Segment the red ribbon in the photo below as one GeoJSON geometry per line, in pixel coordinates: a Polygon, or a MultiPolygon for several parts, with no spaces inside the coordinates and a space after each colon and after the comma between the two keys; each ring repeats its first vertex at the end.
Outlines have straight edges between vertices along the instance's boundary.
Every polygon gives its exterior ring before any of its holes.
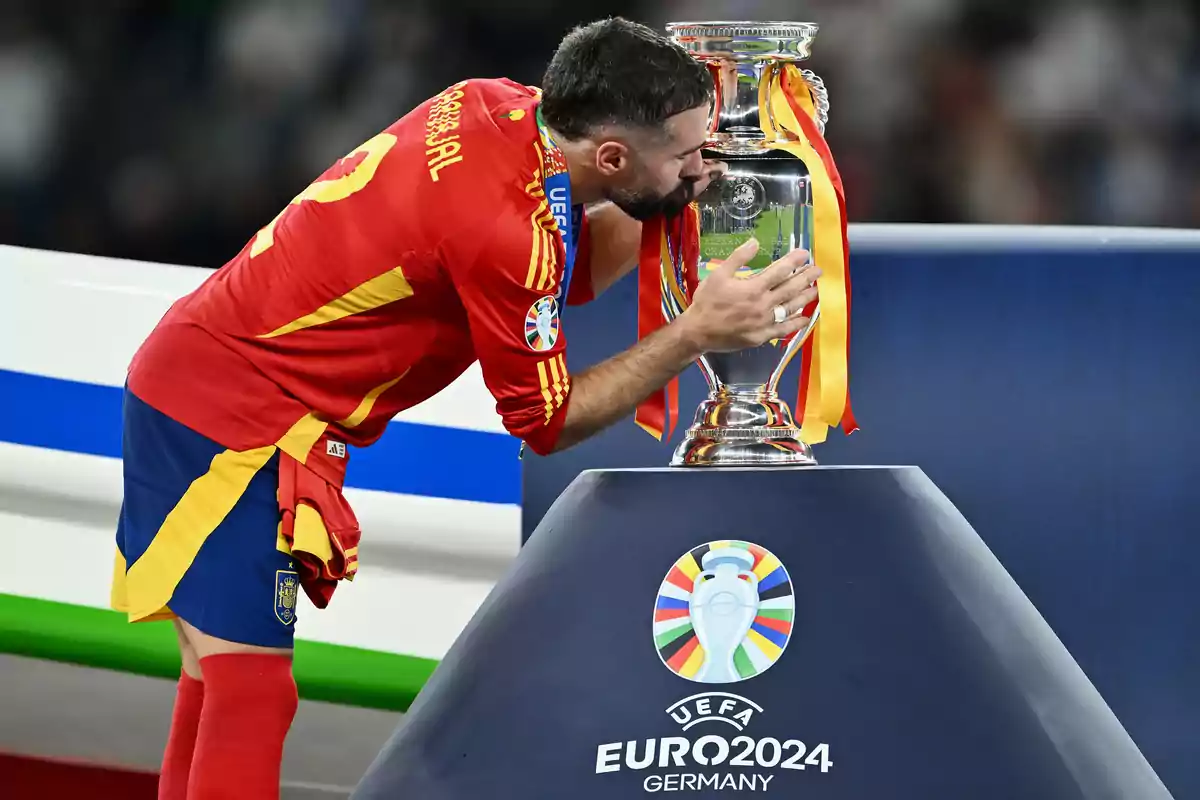
{"type": "MultiPolygon", "coordinates": [[[[841,230],[843,253],[849,254],[849,248],[844,186],[830,149],[815,121],[797,99],[800,91],[807,94],[815,106],[816,101],[807,82],[796,68],[781,70],[786,99],[802,130],[807,141],[820,158],[834,188],[838,201],[840,217],[842,221],[841,230]]],[[[803,420],[809,379],[814,338],[810,337],[802,349],[802,371],[795,417],[803,420]]],[[[852,410],[848,389],[840,426],[847,435],[859,429],[852,410]]],[[[849,330],[851,311],[851,287],[849,270],[845,270],[844,276],[846,297],[847,357],[848,363],[849,330]]],[[[815,301],[804,310],[805,315],[811,315],[817,305],[815,301]]]]}
{"type": "MultiPolygon", "coordinates": [[[[664,219],[660,216],[643,223],[638,265],[638,337],[643,339],[666,324],[662,309],[661,286],[661,256],[665,232],[664,219]]],[[[667,394],[675,398],[677,379],[673,379],[667,387],[654,391],[639,404],[635,412],[635,423],[660,441],[666,425],[667,394]]],[[[675,407],[672,411],[672,434],[675,407]]]]}

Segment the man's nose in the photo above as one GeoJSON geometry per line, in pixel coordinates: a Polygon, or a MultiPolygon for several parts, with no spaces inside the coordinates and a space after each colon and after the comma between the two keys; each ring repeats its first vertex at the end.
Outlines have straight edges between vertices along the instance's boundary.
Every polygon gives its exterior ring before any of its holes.
{"type": "Polygon", "coordinates": [[[696,181],[703,177],[704,173],[704,160],[699,150],[690,154],[684,163],[684,167],[680,174],[681,179],[691,181],[696,181]]]}

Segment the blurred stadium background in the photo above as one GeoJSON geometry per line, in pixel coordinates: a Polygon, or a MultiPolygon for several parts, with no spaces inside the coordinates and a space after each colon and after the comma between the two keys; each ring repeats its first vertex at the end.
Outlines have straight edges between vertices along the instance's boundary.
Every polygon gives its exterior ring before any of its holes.
{"type": "Polygon", "coordinates": [[[405,0],[109,0],[93,4],[40,0],[6,0],[0,12],[0,240],[7,244],[216,267],[328,163],[424,98],[463,76],[504,75],[533,84],[561,34],[578,22],[618,13],[655,25],[691,18],[803,19],[822,25],[811,64],[832,89],[833,111],[828,136],[843,173],[853,222],[1065,223],[1192,226],[1200,221],[1200,66],[1196,4],[1172,0],[813,0],[800,3],[780,0],[576,0],[570,3],[405,0]]]}

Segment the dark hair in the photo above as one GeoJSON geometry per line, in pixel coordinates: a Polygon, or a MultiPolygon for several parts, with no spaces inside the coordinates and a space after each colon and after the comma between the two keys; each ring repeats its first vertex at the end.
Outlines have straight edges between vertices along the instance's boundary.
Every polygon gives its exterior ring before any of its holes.
{"type": "Polygon", "coordinates": [[[601,125],[612,124],[648,129],[660,129],[669,117],[711,102],[714,92],[712,80],[705,66],[668,38],[643,25],[616,17],[577,27],[563,39],[547,68],[542,84],[542,114],[547,125],[569,139],[585,138],[601,125]]]}

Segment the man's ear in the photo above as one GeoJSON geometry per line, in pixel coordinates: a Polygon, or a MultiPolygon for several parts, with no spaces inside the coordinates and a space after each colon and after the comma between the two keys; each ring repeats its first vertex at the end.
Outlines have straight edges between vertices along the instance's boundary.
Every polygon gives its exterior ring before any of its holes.
{"type": "Polygon", "coordinates": [[[630,165],[631,153],[626,145],[618,141],[610,140],[604,142],[597,147],[595,155],[595,166],[600,175],[610,177],[624,170],[630,165]]]}

